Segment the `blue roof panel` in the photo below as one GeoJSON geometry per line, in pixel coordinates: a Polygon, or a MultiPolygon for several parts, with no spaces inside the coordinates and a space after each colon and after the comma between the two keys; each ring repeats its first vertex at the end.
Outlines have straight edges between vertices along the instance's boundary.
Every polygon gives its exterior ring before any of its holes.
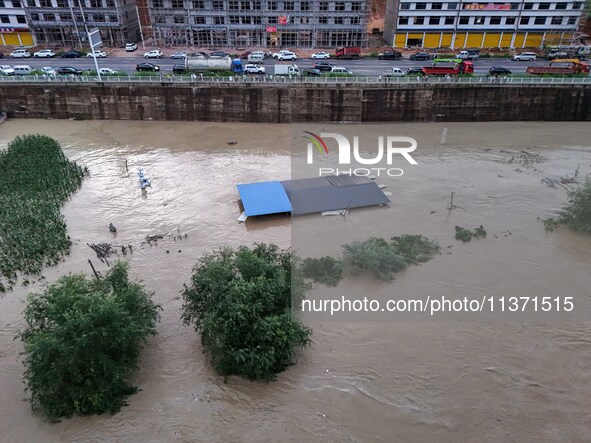
{"type": "Polygon", "coordinates": [[[239,193],[247,216],[255,216],[269,214],[288,212],[292,212],[292,206],[283,186],[279,181],[274,181],[270,182],[264,182],[249,184],[239,184],[237,187],[239,193]]]}

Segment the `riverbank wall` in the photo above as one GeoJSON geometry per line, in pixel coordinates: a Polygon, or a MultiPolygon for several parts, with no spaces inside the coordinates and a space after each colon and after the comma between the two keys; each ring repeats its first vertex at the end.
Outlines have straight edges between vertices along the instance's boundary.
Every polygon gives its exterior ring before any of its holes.
{"type": "Polygon", "coordinates": [[[91,119],[179,121],[253,122],[262,123],[321,122],[385,122],[490,121],[591,121],[591,84],[483,84],[276,84],[244,83],[237,84],[141,83],[31,83],[0,84],[0,111],[6,112],[12,118],[91,119]]]}

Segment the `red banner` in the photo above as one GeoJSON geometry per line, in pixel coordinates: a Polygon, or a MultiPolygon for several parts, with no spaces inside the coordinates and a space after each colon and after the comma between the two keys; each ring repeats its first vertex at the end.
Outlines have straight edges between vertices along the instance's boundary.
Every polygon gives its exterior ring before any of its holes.
{"type": "Polygon", "coordinates": [[[498,4],[491,3],[487,4],[465,4],[462,9],[475,10],[510,10],[512,5],[508,4],[498,4]]]}
{"type": "Polygon", "coordinates": [[[266,32],[277,32],[277,28],[274,26],[267,26],[266,28],[266,32]]]}

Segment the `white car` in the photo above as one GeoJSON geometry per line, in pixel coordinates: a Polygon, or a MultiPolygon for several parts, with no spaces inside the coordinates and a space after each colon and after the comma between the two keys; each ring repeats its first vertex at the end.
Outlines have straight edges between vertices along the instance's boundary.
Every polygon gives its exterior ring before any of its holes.
{"type": "Polygon", "coordinates": [[[56,54],[52,50],[48,49],[43,49],[33,54],[33,57],[38,58],[51,58],[55,56],[56,54]]]}
{"type": "Polygon", "coordinates": [[[394,67],[390,70],[384,73],[384,76],[389,77],[401,77],[407,74],[406,73],[403,69],[402,69],[398,67],[394,67]]]}
{"type": "Polygon", "coordinates": [[[101,75],[115,75],[119,72],[110,68],[101,68],[100,67],[99,72],[101,75]]]}
{"type": "Polygon", "coordinates": [[[137,43],[127,43],[125,47],[125,50],[128,52],[132,52],[137,50],[138,48],[138,47],[137,43]]]}
{"type": "Polygon", "coordinates": [[[247,74],[265,74],[265,67],[260,66],[253,64],[248,64],[244,66],[244,72],[247,74]]]}
{"type": "Polygon", "coordinates": [[[15,74],[14,69],[10,66],[6,65],[2,65],[1,67],[0,65],[0,74],[3,75],[13,75],[15,74]]]}
{"type": "Polygon", "coordinates": [[[289,53],[292,51],[286,50],[280,50],[280,51],[276,53],[272,53],[272,58],[276,58],[277,59],[279,55],[283,54],[284,53],[289,53]]]}
{"type": "Polygon", "coordinates": [[[285,60],[290,60],[292,61],[297,59],[297,55],[294,52],[286,51],[282,53],[280,53],[278,54],[277,59],[282,61],[285,60]]]}
{"type": "Polygon", "coordinates": [[[163,54],[160,50],[151,50],[145,53],[144,54],[144,58],[148,59],[151,58],[162,58],[163,54]]]}
{"type": "Polygon", "coordinates": [[[330,54],[326,52],[319,52],[312,54],[311,58],[314,59],[328,59],[330,58],[330,54]]]}
{"type": "Polygon", "coordinates": [[[41,69],[42,75],[49,76],[56,76],[56,70],[52,67],[42,67],[41,69]]]}
{"type": "Polygon", "coordinates": [[[88,53],[87,56],[88,57],[104,58],[107,57],[107,53],[103,51],[97,50],[88,53]]]}
{"type": "Polygon", "coordinates": [[[31,57],[31,54],[25,49],[17,49],[11,53],[10,56],[12,58],[27,58],[31,57]]]}
{"type": "Polygon", "coordinates": [[[352,75],[353,73],[352,71],[347,68],[343,67],[341,67],[333,66],[331,69],[331,73],[341,74],[352,75]]]}
{"type": "Polygon", "coordinates": [[[531,52],[524,52],[513,56],[513,60],[516,61],[535,61],[536,59],[536,54],[531,52]]]}

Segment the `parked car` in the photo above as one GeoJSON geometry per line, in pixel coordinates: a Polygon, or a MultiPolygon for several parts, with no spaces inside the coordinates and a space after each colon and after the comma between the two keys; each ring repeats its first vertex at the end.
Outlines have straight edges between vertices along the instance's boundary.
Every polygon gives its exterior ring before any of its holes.
{"type": "Polygon", "coordinates": [[[118,71],[110,68],[99,68],[99,73],[102,75],[107,75],[105,76],[112,75],[117,75],[118,73],[118,71]]]}
{"type": "Polygon", "coordinates": [[[42,67],[41,70],[42,75],[47,76],[55,76],[56,74],[56,70],[52,67],[42,67]]]}
{"type": "Polygon", "coordinates": [[[13,68],[15,75],[27,75],[32,74],[34,70],[31,66],[27,65],[15,65],[13,68]]]}
{"type": "Polygon", "coordinates": [[[280,50],[280,51],[276,53],[272,53],[271,57],[277,59],[280,54],[286,53],[290,53],[292,51],[286,50],[280,50]]]}
{"type": "Polygon", "coordinates": [[[33,54],[33,57],[38,58],[51,58],[55,56],[56,55],[55,52],[50,49],[45,49],[38,51],[33,54]]]}
{"type": "Polygon", "coordinates": [[[303,76],[320,76],[324,73],[318,69],[314,68],[306,68],[308,69],[304,69],[302,73],[303,76]]]}
{"type": "Polygon", "coordinates": [[[103,58],[107,57],[107,53],[103,51],[98,50],[94,50],[96,51],[90,52],[87,55],[87,57],[92,58],[103,58]]]}
{"type": "Polygon", "coordinates": [[[187,72],[186,66],[183,64],[175,64],[172,69],[173,73],[178,74],[183,74],[187,72]]]}
{"type": "Polygon", "coordinates": [[[62,75],[81,75],[82,71],[79,69],[74,67],[66,66],[64,67],[59,67],[57,70],[57,74],[62,75]]]}
{"type": "Polygon", "coordinates": [[[489,70],[490,75],[510,75],[511,73],[512,72],[508,69],[504,67],[496,66],[492,66],[489,70]]]}
{"type": "Polygon", "coordinates": [[[153,72],[160,71],[160,67],[159,66],[152,63],[146,62],[145,63],[141,63],[137,65],[136,66],[136,71],[140,72],[141,71],[151,71],[153,72]]]}
{"type": "Polygon", "coordinates": [[[125,47],[125,50],[128,52],[132,52],[137,50],[138,48],[138,47],[137,43],[127,43],[125,47]]]}
{"type": "Polygon", "coordinates": [[[334,66],[331,70],[331,73],[341,74],[352,75],[353,73],[352,71],[347,68],[334,66]]]}
{"type": "Polygon", "coordinates": [[[402,54],[398,51],[383,51],[385,52],[379,54],[378,56],[378,60],[398,60],[402,58],[402,54]]]}
{"type": "Polygon", "coordinates": [[[27,58],[31,57],[30,51],[29,53],[28,50],[24,49],[17,49],[10,53],[10,57],[13,58],[27,58]]]}
{"type": "Polygon", "coordinates": [[[68,50],[70,51],[66,51],[61,54],[61,58],[78,58],[82,57],[82,53],[80,51],[74,50],[68,50]]]}
{"type": "Polygon", "coordinates": [[[163,54],[160,50],[151,50],[144,53],[144,57],[145,59],[154,58],[162,58],[163,54]]]}
{"type": "Polygon", "coordinates": [[[335,65],[328,62],[319,62],[314,65],[313,68],[319,70],[323,72],[328,72],[332,70],[332,69],[335,65]]]}
{"type": "Polygon", "coordinates": [[[247,61],[251,64],[256,63],[262,64],[264,61],[265,57],[264,52],[260,51],[255,51],[250,53],[247,57],[247,61]]]}
{"type": "Polygon", "coordinates": [[[413,75],[424,75],[423,70],[422,72],[422,67],[411,67],[406,71],[406,75],[408,76],[413,75]]]}
{"type": "Polygon", "coordinates": [[[188,56],[187,55],[185,52],[181,51],[176,51],[178,52],[174,52],[170,57],[172,59],[184,59],[188,56]]]}
{"type": "Polygon", "coordinates": [[[537,57],[535,53],[531,52],[524,52],[513,56],[513,60],[516,61],[535,61],[537,57]]]}
{"type": "Polygon", "coordinates": [[[314,59],[328,59],[330,58],[330,54],[327,52],[322,51],[320,52],[319,52],[312,54],[311,58],[314,59]]]}
{"type": "Polygon", "coordinates": [[[418,52],[413,54],[408,58],[411,60],[429,60],[431,57],[429,53],[425,52],[418,52]]]}
{"type": "Polygon", "coordinates": [[[244,73],[249,74],[265,74],[265,67],[254,64],[248,64],[244,66],[244,73]]]}
{"type": "Polygon", "coordinates": [[[480,50],[476,49],[471,49],[469,50],[464,50],[460,51],[457,55],[457,58],[463,60],[473,60],[478,59],[480,54],[480,50]]]}
{"type": "Polygon", "coordinates": [[[209,56],[212,57],[221,58],[228,57],[229,55],[229,54],[223,51],[219,51],[218,50],[210,52],[209,56]]]}
{"type": "Polygon", "coordinates": [[[406,72],[400,68],[398,67],[394,67],[384,73],[384,76],[389,77],[401,77],[406,75],[406,72]]]}
{"type": "Polygon", "coordinates": [[[0,58],[4,58],[4,53],[0,52],[0,58]]]}
{"type": "Polygon", "coordinates": [[[6,65],[2,65],[1,67],[0,65],[0,74],[10,76],[8,75],[13,75],[15,74],[14,69],[10,66],[6,65]]]}
{"type": "Polygon", "coordinates": [[[297,55],[293,52],[290,51],[287,51],[280,53],[277,57],[278,60],[285,61],[283,60],[288,60],[292,61],[297,60],[297,55]]]}

